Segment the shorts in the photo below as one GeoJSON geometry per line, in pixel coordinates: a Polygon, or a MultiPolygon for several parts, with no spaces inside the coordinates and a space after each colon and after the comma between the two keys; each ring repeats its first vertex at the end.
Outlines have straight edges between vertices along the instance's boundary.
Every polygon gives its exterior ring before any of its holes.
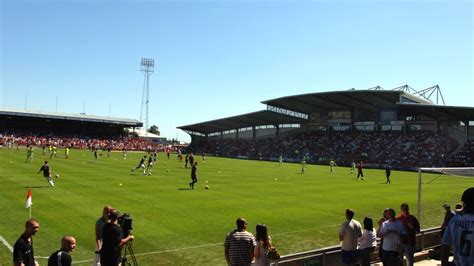
{"type": "Polygon", "coordinates": [[[357,254],[356,250],[344,251],[346,250],[341,250],[341,259],[344,264],[352,264],[357,262],[357,254]]]}

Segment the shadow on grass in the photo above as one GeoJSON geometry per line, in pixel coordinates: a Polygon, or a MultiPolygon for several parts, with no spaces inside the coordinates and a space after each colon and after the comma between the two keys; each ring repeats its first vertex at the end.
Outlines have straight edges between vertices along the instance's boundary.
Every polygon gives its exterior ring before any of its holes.
{"type": "Polygon", "coordinates": [[[176,190],[192,190],[189,188],[179,188],[176,190]]]}
{"type": "Polygon", "coordinates": [[[44,185],[40,186],[24,186],[27,188],[48,188],[51,186],[47,185],[44,185]]]}

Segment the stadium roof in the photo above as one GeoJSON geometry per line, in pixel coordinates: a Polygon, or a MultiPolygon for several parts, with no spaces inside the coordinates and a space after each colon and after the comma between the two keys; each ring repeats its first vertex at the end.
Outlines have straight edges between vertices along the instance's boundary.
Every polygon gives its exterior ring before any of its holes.
{"type": "Polygon", "coordinates": [[[167,139],[164,137],[160,136],[156,134],[151,133],[147,131],[143,128],[136,128],[134,129],[130,129],[129,132],[133,132],[137,134],[140,137],[146,138],[161,139],[167,139]]]}
{"type": "MultiPolygon", "coordinates": [[[[378,85],[377,89],[357,90],[352,89],[343,91],[320,92],[289,96],[263,101],[261,102],[267,105],[267,110],[230,117],[185,126],[177,127],[191,134],[196,133],[206,134],[245,127],[264,125],[291,124],[304,124],[308,122],[307,117],[314,112],[326,112],[358,109],[369,112],[377,112],[384,108],[390,108],[402,110],[414,115],[422,114],[435,119],[451,119],[459,121],[470,121],[474,120],[474,107],[465,107],[436,105],[422,95],[418,96],[409,92],[399,89],[410,86],[406,85],[392,90],[382,90],[378,85]]],[[[435,86],[415,93],[423,92],[434,88],[439,90],[439,86],[435,86]]]]}
{"type": "Polygon", "coordinates": [[[140,127],[144,124],[138,120],[134,119],[121,118],[107,117],[91,115],[79,114],[72,114],[52,112],[34,111],[28,110],[24,110],[8,109],[4,108],[0,110],[0,115],[6,116],[27,117],[32,118],[32,117],[48,119],[53,119],[73,121],[93,122],[100,123],[114,124],[119,125],[131,127],[140,127]]]}
{"type": "Polygon", "coordinates": [[[401,103],[396,104],[403,110],[407,110],[413,113],[417,113],[425,115],[429,117],[436,118],[441,118],[443,117],[447,119],[453,119],[461,121],[474,121],[474,107],[450,106],[437,105],[429,104],[423,104],[401,103]]]}
{"type": "Polygon", "coordinates": [[[298,124],[303,123],[308,121],[302,118],[289,115],[266,110],[259,111],[225,118],[205,122],[189,125],[177,127],[185,131],[196,132],[206,134],[228,130],[248,127],[264,125],[291,124],[298,124]]]}
{"type": "Polygon", "coordinates": [[[402,96],[409,101],[416,103],[431,104],[431,102],[403,91],[393,90],[348,90],[344,91],[338,91],[314,93],[304,94],[284,97],[263,101],[261,103],[306,114],[317,111],[325,112],[330,111],[344,110],[356,108],[368,111],[375,111],[379,108],[384,107],[395,107],[400,100],[402,96]]]}

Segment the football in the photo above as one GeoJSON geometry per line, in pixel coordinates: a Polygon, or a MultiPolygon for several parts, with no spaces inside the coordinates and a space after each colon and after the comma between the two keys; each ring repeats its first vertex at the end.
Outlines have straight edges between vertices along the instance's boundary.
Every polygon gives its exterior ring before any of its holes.
{"type": "Polygon", "coordinates": [[[206,190],[210,188],[209,187],[207,184],[205,187],[206,190]]]}
{"type": "Polygon", "coordinates": [[[58,174],[57,173],[55,177],[58,178],[61,176],[58,174]]]}

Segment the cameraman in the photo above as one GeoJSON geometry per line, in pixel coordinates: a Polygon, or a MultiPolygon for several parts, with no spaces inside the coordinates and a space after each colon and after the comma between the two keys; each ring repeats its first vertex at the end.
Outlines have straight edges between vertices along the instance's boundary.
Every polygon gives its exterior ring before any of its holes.
{"type": "Polygon", "coordinates": [[[117,209],[111,209],[109,213],[109,223],[105,224],[102,230],[102,247],[100,251],[100,260],[101,266],[114,266],[119,265],[120,261],[120,248],[128,242],[134,239],[134,236],[130,234],[127,237],[123,238],[123,232],[121,228],[118,224],[118,219],[121,215],[117,209]]]}

